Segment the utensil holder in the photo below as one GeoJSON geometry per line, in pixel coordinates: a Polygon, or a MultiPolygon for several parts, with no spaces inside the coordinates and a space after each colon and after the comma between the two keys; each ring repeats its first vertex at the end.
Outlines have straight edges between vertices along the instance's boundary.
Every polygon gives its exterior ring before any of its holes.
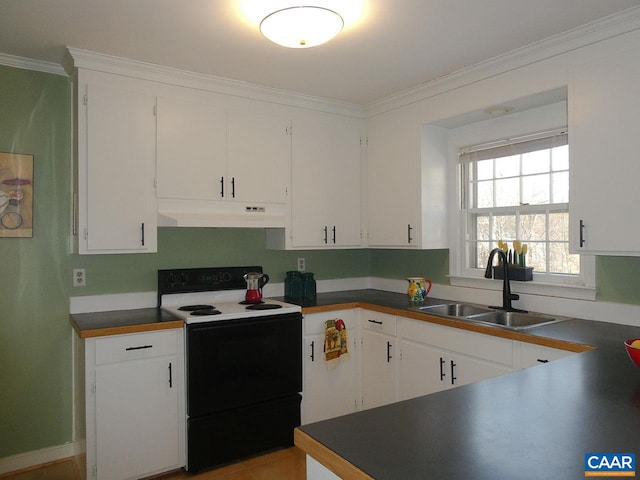
{"type": "MultiPolygon", "coordinates": [[[[533,267],[522,267],[512,264],[508,265],[509,276],[510,280],[521,281],[533,281],[533,267]]],[[[493,266],[493,279],[503,279],[503,265],[493,266]]]]}

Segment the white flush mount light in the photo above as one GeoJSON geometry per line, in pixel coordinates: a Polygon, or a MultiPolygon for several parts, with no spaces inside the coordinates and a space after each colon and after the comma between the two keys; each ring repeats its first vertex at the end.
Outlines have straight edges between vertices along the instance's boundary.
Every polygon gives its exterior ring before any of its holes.
{"type": "Polygon", "coordinates": [[[263,35],[276,44],[290,48],[310,48],[327,42],[337,35],[342,29],[344,25],[343,18],[336,12],[326,8],[314,6],[297,6],[278,10],[268,15],[260,22],[260,29],[263,35]]]}

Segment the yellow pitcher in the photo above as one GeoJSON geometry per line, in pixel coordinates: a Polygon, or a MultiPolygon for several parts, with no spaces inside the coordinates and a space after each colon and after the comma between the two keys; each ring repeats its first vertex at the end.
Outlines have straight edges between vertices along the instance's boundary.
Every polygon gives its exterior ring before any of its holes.
{"type": "Polygon", "coordinates": [[[428,294],[432,286],[432,281],[427,278],[423,277],[408,277],[405,279],[409,282],[409,286],[407,292],[411,304],[422,304],[424,300],[428,294]]]}

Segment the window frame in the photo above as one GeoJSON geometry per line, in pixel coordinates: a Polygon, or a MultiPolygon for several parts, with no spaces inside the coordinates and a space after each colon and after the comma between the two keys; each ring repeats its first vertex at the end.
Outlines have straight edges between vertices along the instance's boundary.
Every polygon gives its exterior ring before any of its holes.
{"type": "MultiPolygon", "coordinates": [[[[495,283],[484,278],[484,268],[473,268],[470,237],[473,233],[471,215],[476,213],[497,212],[515,212],[516,217],[520,213],[545,211],[548,219],[548,211],[557,211],[559,207],[564,212],[569,213],[569,202],[556,204],[528,205],[474,209],[468,208],[468,179],[465,173],[465,162],[456,161],[456,183],[458,219],[457,226],[452,227],[453,238],[458,240],[451,243],[451,285],[479,288],[495,288],[495,283]]],[[[515,291],[528,292],[570,298],[595,300],[595,256],[580,254],[580,274],[544,273],[534,272],[534,282],[515,282],[515,291]]],[[[563,128],[479,145],[474,148],[493,147],[507,147],[511,144],[532,140],[545,142],[544,138],[554,135],[567,135],[567,128],[563,128]]],[[[468,152],[475,147],[459,149],[459,152],[468,152]]],[[[548,247],[549,242],[547,230],[546,242],[548,247]]],[[[550,144],[539,149],[551,148],[550,144]]],[[[495,242],[499,239],[489,239],[495,242]]],[[[518,177],[522,178],[522,172],[518,177]]]]}

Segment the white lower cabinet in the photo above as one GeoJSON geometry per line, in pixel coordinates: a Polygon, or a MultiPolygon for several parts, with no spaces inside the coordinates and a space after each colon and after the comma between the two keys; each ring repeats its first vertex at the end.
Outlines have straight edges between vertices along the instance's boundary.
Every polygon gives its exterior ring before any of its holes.
{"type": "Polygon", "coordinates": [[[361,312],[362,342],[362,368],[361,372],[362,386],[362,408],[367,409],[391,403],[397,400],[397,367],[398,361],[396,331],[396,317],[392,315],[365,310],[361,312]]]}
{"type": "Polygon", "coordinates": [[[301,409],[302,425],[355,412],[358,408],[359,389],[358,368],[358,351],[357,347],[358,331],[358,309],[335,311],[304,315],[303,376],[303,397],[301,409]],[[346,326],[349,345],[349,358],[341,358],[338,365],[332,369],[328,368],[324,355],[325,322],[332,319],[342,319],[346,326]]]}
{"type": "Polygon", "coordinates": [[[567,356],[573,352],[531,344],[374,311],[358,308],[304,315],[304,387],[302,407],[302,423],[305,424],[417,397],[495,377],[567,356]],[[339,318],[345,322],[350,340],[350,358],[342,361],[335,369],[329,370],[323,356],[324,334],[324,321],[339,318]]]}
{"type": "Polygon", "coordinates": [[[513,358],[512,341],[504,339],[451,328],[419,321],[401,318],[398,322],[398,338],[400,353],[398,388],[399,399],[404,400],[494,377],[511,372],[513,367],[513,358]]]}
{"type": "Polygon", "coordinates": [[[517,370],[531,367],[547,363],[568,356],[575,354],[569,351],[533,344],[522,342],[514,342],[514,366],[517,370]]]}
{"type": "Polygon", "coordinates": [[[85,345],[87,456],[87,478],[103,480],[137,479],[185,466],[184,364],[183,332],[180,328],[168,330],[87,339],[85,345]]]}

